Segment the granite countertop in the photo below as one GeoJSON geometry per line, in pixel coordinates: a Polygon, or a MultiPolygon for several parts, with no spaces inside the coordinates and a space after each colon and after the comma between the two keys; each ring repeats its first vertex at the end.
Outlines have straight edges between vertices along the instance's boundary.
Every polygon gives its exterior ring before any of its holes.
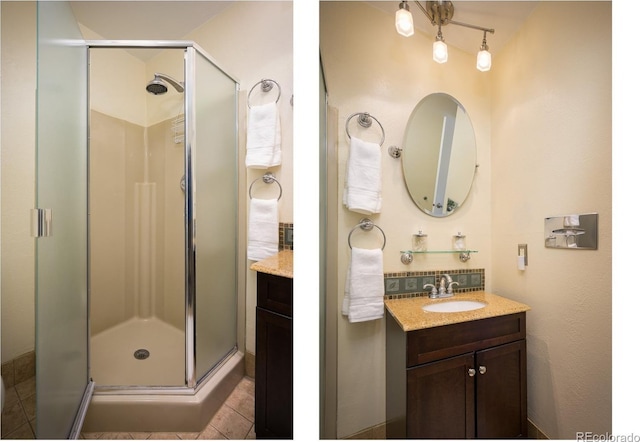
{"type": "Polygon", "coordinates": [[[398,323],[405,332],[487,318],[523,312],[530,310],[529,306],[500,296],[482,291],[459,293],[450,298],[438,299],[431,299],[426,296],[420,297],[385,300],[386,310],[398,323]],[[447,313],[429,312],[421,309],[425,305],[456,300],[465,300],[486,302],[488,306],[475,310],[460,312],[451,312],[447,313]]]}
{"type": "Polygon", "coordinates": [[[286,277],[289,278],[293,278],[293,250],[283,250],[272,256],[256,262],[251,265],[249,269],[273,275],[286,277]]]}

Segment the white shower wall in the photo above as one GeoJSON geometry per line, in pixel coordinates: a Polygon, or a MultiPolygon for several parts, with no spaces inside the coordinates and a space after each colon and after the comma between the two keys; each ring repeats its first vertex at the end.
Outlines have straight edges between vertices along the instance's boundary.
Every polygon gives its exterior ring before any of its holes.
{"type": "Polygon", "coordinates": [[[179,184],[182,173],[182,143],[175,144],[171,130],[171,120],[145,128],[92,110],[91,115],[90,236],[92,335],[133,317],[145,319],[156,317],[180,329],[184,328],[184,198],[179,184]]]}

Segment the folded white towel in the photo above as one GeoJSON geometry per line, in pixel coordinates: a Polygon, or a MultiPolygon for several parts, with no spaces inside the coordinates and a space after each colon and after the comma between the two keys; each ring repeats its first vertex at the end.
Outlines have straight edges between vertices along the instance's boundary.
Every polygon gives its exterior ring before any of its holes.
{"type": "Polygon", "coordinates": [[[384,286],[383,263],[383,254],[381,249],[368,249],[352,248],[350,265],[347,271],[347,278],[345,286],[345,296],[343,300],[342,313],[348,317],[350,323],[380,319],[384,316],[384,286]]]}
{"type": "Polygon", "coordinates": [[[267,104],[253,106],[248,110],[247,137],[247,142],[245,163],[247,168],[267,168],[281,164],[281,141],[280,118],[276,102],[272,102],[267,104]]]}
{"type": "Polygon", "coordinates": [[[247,253],[248,259],[256,261],[270,257],[278,252],[278,238],[279,232],[277,199],[268,200],[252,198],[250,201],[248,226],[248,242],[247,253]]]}
{"type": "Polygon", "coordinates": [[[380,213],[382,204],[381,187],[381,148],[378,144],[361,140],[352,136],[351,139],[349,157],[347,163],[345,186],[343,197],[343,203],[349,210],[367,215],[375,213],[380,213]]]}

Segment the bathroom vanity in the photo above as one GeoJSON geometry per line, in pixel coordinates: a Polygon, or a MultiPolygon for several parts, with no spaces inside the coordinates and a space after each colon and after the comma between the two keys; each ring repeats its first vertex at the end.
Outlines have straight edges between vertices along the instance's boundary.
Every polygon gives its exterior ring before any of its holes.
{"type": "Polygon", "coordinates": [[[250,268],[257,271],[256,345],[255,390],[255,427],[256,437],[272,439],[278,438],[293,439],[293,251],[282,251],[272,257],[255,263],[250,268]]]}
{"type": "Polygon", "coordinates": [[[424,306],[450,301],[421,297],[386,301],[386,388],[387,438],[456,438],[523,438],[527,436],[526,329],[526,305],[484,292],[473,292],[454,296],[456,300],[481,302],[487,306],[472,311],[450,312],[432,312],[423,310],[424,306]]]}

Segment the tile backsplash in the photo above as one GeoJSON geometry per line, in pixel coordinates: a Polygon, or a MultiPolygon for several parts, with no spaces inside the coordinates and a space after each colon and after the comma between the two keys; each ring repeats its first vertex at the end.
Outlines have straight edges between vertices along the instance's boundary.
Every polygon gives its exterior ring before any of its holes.
{"type": "Polygon", "coordinates": [[[395,299],[420,296],[424,296],[428,294],[423,288],[425,284],[437,284],[442,274],[449,274],[453,280],[459,283],[454,287],[454,292],[459,293],[484,290],[485,284],[485,274],[484,269],[460,269],[456,270],[420,271],[412,272],[384,273],[385,291],[385,299],[395,299]]]}
{"type": "Polygon", "coordinates": [[[279,223],[279,250],[293,250],[293,223],[279,223]]]}

